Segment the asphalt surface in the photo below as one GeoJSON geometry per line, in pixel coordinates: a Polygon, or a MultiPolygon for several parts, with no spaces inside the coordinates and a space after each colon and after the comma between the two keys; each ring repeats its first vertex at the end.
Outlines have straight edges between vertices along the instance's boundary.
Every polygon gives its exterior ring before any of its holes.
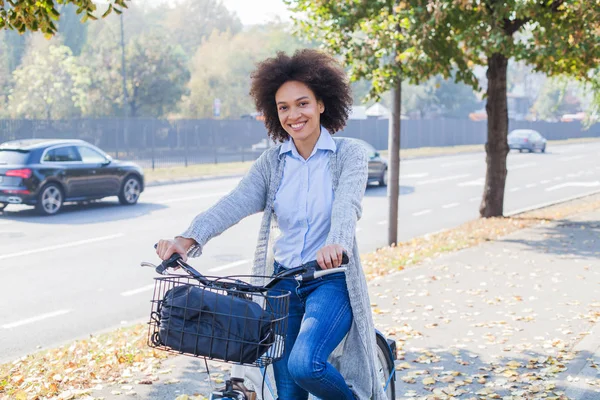
{"type": "MultiPolygon", "coordinates": [[[[185,229],[195,215],[211,206],[220,197],[233,188],[239,178],[150,187],[144,193],[138,206],[121,207],[114,198],[87,206],[67,206],[62,214],[52,217],[37,217],[31,208],[12,206],[0,215],[0,267],[2,287],[0,295],[0,362],[5,362],[41,348],[50,347],[97,332],[146,319],[152,294],[154,271],[138,267],[141,260],[157,262],[152,246],[158,239],[171,237],[185,229]]],[[[401,181],[399,241],[455,226],[477,217],[485,170],[485,153],[408,160],[401,165],[401,181]]],[[[600,142],[549,147],[546,154],[510,153],[508,163],[509,175],[506,192],[505,211],[510,212],[600,189],[600,165],[595,161],[600,153],[600,142]]],[[[192,263],[205,274],[242,274],[248,272],[257,236],[260,214],[246,219],[209,243],[202,258],[192,263]]],[[[387,201],[385,188],[371,187],[366,191],[363,218],[358,224],[357,235],[361,251],[368,252],[386,244],[387,232],[387,201]]]]}

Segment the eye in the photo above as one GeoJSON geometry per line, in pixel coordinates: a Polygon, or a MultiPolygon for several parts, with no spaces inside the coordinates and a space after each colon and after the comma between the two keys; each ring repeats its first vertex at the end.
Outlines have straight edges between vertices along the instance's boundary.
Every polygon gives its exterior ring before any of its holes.
{"type": "Polygon", "coordinates": [[[300,105],[302,107],[306,106],[308,103],[309,102],[301,102],[300,105]]]}
{"type": "Polygon", "coordinates": [[[287,106],[280,106],[279,109],[279,111],[285,111],[287,108],[287,106]]]}

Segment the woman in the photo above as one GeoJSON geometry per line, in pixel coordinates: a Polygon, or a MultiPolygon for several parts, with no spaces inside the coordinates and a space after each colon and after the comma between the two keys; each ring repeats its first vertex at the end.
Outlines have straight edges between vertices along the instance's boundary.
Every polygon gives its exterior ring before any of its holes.
{"type": "Polygon", "coordinates": [[[361,215],[361,203],[367,181],[368,163],[366,152],[358,142],[342,138],[333,139],[331,135],[344,127],[352,104],[352,98],[344,70],[332,57],[318,51],[305,49],[298,51],[291,57],[281,53],[260,63],[252,75],[251,94],[259,112],[263,113],[269,136],[280,144],[265,151],[235,189],[202,214],[198,215],[187,230],[173,240],[160,240],[157,249],[158,256],[165,260],[174,253],[198,257],[206,243],[245,217],[258,212],[264,212],[252,271],[253,275],[266,276],[316,259],[321,269],[339,268],[343,251],[350,257],[347,273],[334,274],[309,283],[282,282],[278,288],[291,290],[290,312],[284,357],[273,365],[278,396],[282,400],[305,400],[311,394],[322,399],[385,399],[385,394],[375,378],[375,337],[366,282],[362,269],[355,237],[356,224],[361,215]]]}

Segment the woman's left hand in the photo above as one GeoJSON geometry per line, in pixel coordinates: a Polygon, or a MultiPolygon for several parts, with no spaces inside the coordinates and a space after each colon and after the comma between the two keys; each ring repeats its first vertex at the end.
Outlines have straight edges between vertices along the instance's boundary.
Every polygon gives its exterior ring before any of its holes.
{"type": "Polygon", "coordinates": [[[336,268],[340,266],[342,262],[342,256],[345,249],[340,245],[335,244],[331,244],[323,247],[317,251],[317,262],[321,269],[327,269],[336,268]]]}

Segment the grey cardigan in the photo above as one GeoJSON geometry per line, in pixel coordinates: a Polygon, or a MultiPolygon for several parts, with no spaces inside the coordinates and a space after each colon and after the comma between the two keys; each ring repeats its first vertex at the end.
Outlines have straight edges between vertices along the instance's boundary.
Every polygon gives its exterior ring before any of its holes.
{"type": "MultiPolygon", "coordinates": [[[[368,159],[366,151],[360,143],[347,138],[334,138],[337,150],[330,155],[330,165],[334,192],[331,225],[326,244],[339,244],[347,251],[350,259],[346,279],[353,315],[353,322],[349,333],[328,360],[340,371],[359,399],[384,400],[386,396],[376,378],[375,362],[376,352],[376,341],[366,280],[363,272],[355,236],[356,224],[362,213],[361,203],[366,185],[368,169],[368,159]]],[[[213,206],[195,218],[188,229],[179,236],[192,238],[199,244],[188,252],[191,257],[200,256],[204,244],[247,216],[264,211],[252,271],[253,276],[270,276],[273,272],[273,243],[279,231],[273,208],[274,199],[282,178],[285,156],[279,159],[279,144],[264,152],[234,190],[222,198],[213,206]]]]}

